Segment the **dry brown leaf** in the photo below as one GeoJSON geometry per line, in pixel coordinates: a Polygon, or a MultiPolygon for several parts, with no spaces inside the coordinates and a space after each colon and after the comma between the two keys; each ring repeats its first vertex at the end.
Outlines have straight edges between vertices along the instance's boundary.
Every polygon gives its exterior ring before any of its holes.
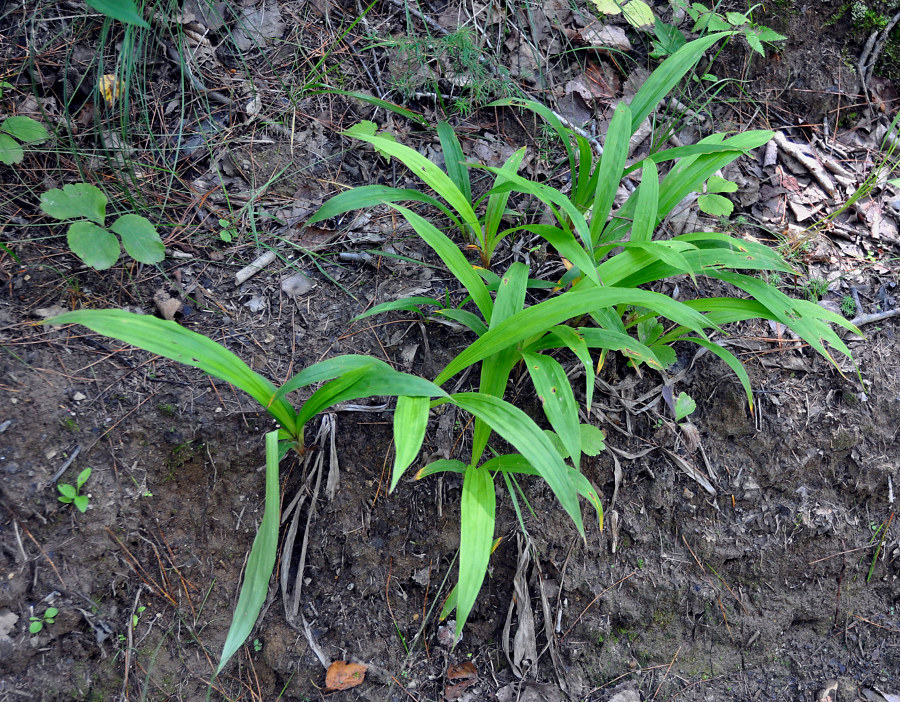
{"type": "Polygon", "coordinates": [[[450,701],[459,699],[467,689],[476,683],[478,679],[478,674],[475,665],[469,661],[457,665],[453,664],[448,666],[447,675],[448,682],[445,688],[445,699],[450,701]]]}
{"type": "Polygon", "coordinates": [[[326,674],[326,690],[331,691],[347,690],[355,687],[361,684],[365,677],[367,666],[361,664],[336,660],[329,667],[326,674]]]}

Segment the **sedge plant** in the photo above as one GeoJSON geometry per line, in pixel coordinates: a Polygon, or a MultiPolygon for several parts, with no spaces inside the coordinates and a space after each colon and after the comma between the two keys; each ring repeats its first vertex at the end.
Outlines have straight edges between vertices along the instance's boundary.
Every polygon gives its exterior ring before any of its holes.
{"type": "MultiPolygon", "coordinates": [[[[494,395],[478,393],[449,394],[431,381],[397,371],[383,361],[359,355],[342,356],[310,365],[279,388],[247,366],[239,357],[215,342],[174,322],[118,310],[77,310],[50,320],[55,324],[79,323],[94,331],[187,365],[196,367],[247,392],[274,418],[279,428],[265,435],[266,472],[264,514],[248,559],[237,607],[220,658],[217,674],[250,635],[265,600],[276,559],[280,519],[279,462],[289,450],[304,451],[304,428],[316,415],[341,402],[376,396],[397,396],[394,418],[395,453],[392,488],[416,457],[424,439],[431,405],[449,402],[470,413],[513,445],[528,464],[527,471],[540,473],[580,525],[577,494],[589,491],[585,479],[577,480],[534,421],[521,410],[494,395]],[[296,411],[287,400],[289,393],[324,382],[296,411]]],[[[492,531],[493,515],[493,486],[487,470],[476,467],[463,498],[463,515],[478,526],[478,533],[492,531]]],[[[467,553],[467,567],[482,568],[480,558],[473,563],[467,553]]]]}
{"type": "Polygon", "coordinates": [[[525,453],[488,456],[491,428],[476,415],[471,456],[466,461],[440,460],[420,470],[419,477],[444,470],[462,473],[463,481],[458,585],[444,612],[456,605],[458,630],[462,628],[484,580],[493,541],[495,501],[494,480],[502,477],[517,509],[514,474],[533,473],[545,479],[582,536],[584,532],[576,494],[586,495],[602,514],[598,496],[579,470],[580,455],[602,449],[602,438],[580,421],[572,387],[562,366],[552,354],[566,348],[581,362],[586,376],[585,409],[590,410],[596,368],[610,352],[619,352],[637,367],[644,365],[662,373],[677,360],[673,344],[686,341],[702,346],[724,361],[741,380],[752,412],[753,396],[748,375],[738,358],[712,338],[728,323],[758,318],[780,321],[833,363],[826,344],[849,357],[849,350],[830,325],[853,326],[841,317],[808,301],[791,299],[752,273],[792,270],[772,248],[717,232],[694,232],[667,239],[660,237],[660,224],[687,195],[704,191],[704,186],[725,165],[768,142],[773,132],[757,130],[732,135],[712,134],[696,144],[652,152],[636,163],[627,164],[628,141],[656,106],[692,68],[707,49],[733,32],[720,32],[689,42],[674,51],[650,76],[630,102],[617,105],[599,159],[588,140],[565,127],[548,108],[531,100],[505,99],[491,104],[529,109],[547,121],[565,149],[572,179],[568,193],[517,174],[525,150],[518,151],[500,168],[464,162],[459,144],[449,125],[438,126],[446,164],[446,172],[409,147],[360,128],[347,132],[402,162],[435,193],[368,185],[341,193],[325,203],[311,218],[310,224],[355,209],[385,203],[398,212],[441,259],[469,295],[457,306],[422,296],[373,307],[365,316],[391,310],[436,307],[436,313],[464,324],[478,338],[447,365],[433,381],[440,386],[471,365],[482,363],[477,402],[502,401],[510,374],[520,362],[531,379],[551,429],[539,438],[566,467],[563,474],[546,473],[525,453]],[[540,236],[563,257],[571,270],[557,283],[532,279],[528,267],[516,261],[501,276],[487,269],[497,242],[522,230],[540,236]],[[678,301],[644,286],[680,276],[715,278],[743,292],[747,297],[720,297],[678,301]],[[536,197],[553,218],[553,223],[527,223],[503,229],[508,195],[513,191],[536,197]],[[432,205],[479,250],[481,267],[473,267],[452,239],[427,218],[401,204],[404,200],[432,205]],[[494,188],[473,204],[468,172],[472,167],[487,171],[495,177],[494,188]],[[614,208],[616,191],[625,178],[640,183],[621,206],[614,208]],[[554,288],[538,303],[526,306],[527,289],[554,288]]]}

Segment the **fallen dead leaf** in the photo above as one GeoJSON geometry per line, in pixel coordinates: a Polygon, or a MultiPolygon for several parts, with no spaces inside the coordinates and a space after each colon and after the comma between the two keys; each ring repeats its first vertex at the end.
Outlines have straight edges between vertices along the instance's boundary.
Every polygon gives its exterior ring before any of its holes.
{"type": "Polygon", "coordinates": [[[336,660],[329,667],[326,674],[326,690],[331,691],[337,691],[351,689],[361,684],[364,680],[367,668],[367,666],[361,664],[336,660]]]}
{"type": "Polygon", "coordinates": [[[448,682],[445,688],[445,699],[450,701],[459,699],[467,689],[476,683],[478,679],[478,674],[475,665],[469,661],[456,665],[452,664],[448,666],[447,675],[448,682]]]}

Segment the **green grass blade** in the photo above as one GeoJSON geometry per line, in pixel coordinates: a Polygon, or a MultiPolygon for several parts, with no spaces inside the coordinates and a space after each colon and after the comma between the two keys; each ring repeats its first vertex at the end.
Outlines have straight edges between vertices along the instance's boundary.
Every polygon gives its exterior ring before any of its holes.
{"type": "Polygon", "coordinates": [[[563,461],[551,442],[530,417],[517,407],[498,398],[477,393],[458,393],[451,396],[451,401],[458,406],[476,416],[482,418],[504,439],[524,456],[546,482],[575,524],[580,534],[585,535],[576,491],[569,476],[569,468],[563,461]]]}
{"type": "Polygon", "coordinates": [[[271,398],[272,403],[279,401],[289,393],[304,387],[317,383],[331,380],[349,371],[374,364],[379,367],[385,368],[393,371],[393,368],[384,362],[367,356],[357,355],[345,355],[319,362],[306,368],[294,376],[278,389],[271,398]]]}
{"type": "Polygon", "coordinates": [[[465,157],[458,139],[452,127],[447,122],[438,122],[437,133],[441,143],[447,174],[459,190],[468,201],[472,202],[471,184],[468,169],[463,165],[465,157]]]}
{"type": "Polygon", "coordinates": [[[267,432],[265,439],[266,456],[265,501],[264,515],[250,552],[237,605],[216,672],[217,676],[233,655],[250,635],[265,601],[277,554],[280,513],[279,471],[278,462],[278,431],[267,432]]]}
{"type": "Polygon", "coordinates": [[[466,289],[484,318],[486,322],[490,322],[493,305],[490,295],[481,279],[455,243],[432,224],[420,216],[408,209],[396,204],[393,207],[402,214],[418,234],[437,254],[455,277],[466,289]]]}
{"type": "Polygon", "coordinates": [[[451,308],[439,310],[434,314],[453,320],[465,326],[478,336],[484,335],[488,328],[480,318],[475,314],[466,310],[451,308]]]}
{"type": "Polygon", "coordinates": [[[255,372],[233,353],[206,337],[186,329],[172,321],[165,321],[149,315],[139,315],[119,310],[81,310],[64,314],[49,321],[55,324],[78,323],[98,333],[117,339],[150,352],[202,370],[235,386],[246,392],[262,406],[292,435],[296,435],[297,428],[294,409],[282,399],[270,400],[276,392],[275,385],[255,372]]]}
{"type": "Polygon", "coordinates": [[[728,350],[714,342],[696,337],[682,337],[683,340],[695,343],[707,349],[726,363],[738,377],[745,391],[751,413],[754,411],[754,401],[751,383],[746,370],[741,362],[728,350]]]}
{"type": "Polygon", "coordinates": [[[430,122],[417,113],[403,107],[368,94],[356,91],[349,91],[332,88],[321,91],[312,91],[312,94],[320,93],[337,94],[351,97],[395,113],[413,121],[424,127],[431,127],[430,122]]]}
{"type": "Polygon", "coordinates": [[[571,232],[559,227],[551,225],[533,224],[516,228],[531,232],[543,238],[585,276],[599,286],[601,282],[596,272],[594,263],[590,255],[577,241],[571,232]]]}
{"type": "Polygon", "coordinates": [[[525,351],[523,357],[547,418],[562,442],[576,470],[580,464],[581,442],[580,423],[578,413],[578,407],[569,381],[564,369],[556,360],[549,356],[525,351]]]}
{"type": "MultiPolygon", "coordinates": [[[[664,366],[649,347],[623,331],[591,327],[580,327],[577,331],[586,347],[620,351],[626,355],[655,369],[662,370],[664,366]]],[[[553,329],[551,333],[528,347],[528,351],[537,351],[560,347],[561,342],[557,340],[558,336],[557,332],[565,327],[559,326],[553,329]]]]}
{"type": "Polygon", "coordinates": [[[393,491],[402,475],[409,466],[415,459],[423,442],[428,422],[430,401],[428,397],[416,397],[402,396],[398,398],[394,415],[394,424],[395,457],[389,493],[393,491]]]}
{"type": "Polygon", "coordinates": [[[486,469],[470,465],[466,470],[461,497],[461,521],[459,567],[459,581],[456,589],[457,595],[456,607],[457,613],[456,636],[460,634],[473,606],[486,574],[493,541],[496,502],[492,476],[486,469]]]}

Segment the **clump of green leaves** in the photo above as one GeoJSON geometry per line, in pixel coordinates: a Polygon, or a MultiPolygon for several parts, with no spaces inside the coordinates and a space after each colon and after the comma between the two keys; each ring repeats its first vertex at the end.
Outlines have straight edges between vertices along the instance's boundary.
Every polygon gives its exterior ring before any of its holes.
{"type": "Polygon", "coordinates": [[[52,189],[42,194],[40,200],[42,212],[57,220],[76,220],[67,229],[67,239],[70,250],[89,266],[98,270],[105,270],[115,264],[121,254],[122,244],[127,252],[137,262],[148,264],[160,263],[165,257],[164,245],[154,226],[146,217],[135,214],[125,214],[118,217],[111,226],[112,233],[105,228],[107,197],[98,187],[86,183],[66,184],[62,189],[52,189]],[[121,245],[114,233],[121,237],[121,245]]]}
{"type": "Polygon", "coordinates": [[[42,124],[27,116],[12,116],[5,119],[0,125],[0,162],[10,166],[21,163],[24,158],[24,147],[40,144],[49,139],[51,135],[42,124]]]}
{"type": "MultiPolygon", "coordinates": [[[[649,114],[712,45],[736,32],[713,33],[681,46],[655,70],[629,103],[616,106],[600,159],[586,138],[565,127],[551,110],[533,101],[505,99],[491,105],[528,108],[546,121],[566,150],[571,181],[567,193],[518,174],[525,150],[517,151],[501,168],[468,162],[450,125],[437,126],[446,165],[446,173],[410,147],[358,129],[347,132],[400,160],[436,194],[371,185],[347,191],[326,202],[311,218],[310,224],[361,207],[386,204],[396,210],[438,255],[469,296],[457,304],[424,296],[394,301],[373,308],[359,318],[391,310],[437,309],[431,313],[466,326],[477,338],[435,377],[438,387],[474,364],[482,364],[478,390],[457,406],[475,413],[471,456],[465,461],[445,458],[422,468],[417,477],[448,471],[463,475],[458,584],[443,614],[455,606],[458,632],[470,613],[485,576],[494,540],[495,480],[502,480],[518,513],[521,493],[515,475],[538,475],[546,481],[580,533],[584,535],[579,496],[594,504],[602,526],[602,510],[597,493],[580,471],[580,459],[604,448],[600,430],[581,422],[579,403],[557,354],[569,351],[585,373],[584,410],[590,412],[596,367],[611,353],[620,353],[635,367],[643,365],[662,373],[677,360],[673,345],[684,340],[704,347],[723,360],[742,381],[752,411],[753,395],[746,369],[728,349],[712,341],[710,332],[722,333],[722,324],[755,318],[772,319],[788,326],[830,360],[825,342],[849,357],[849,350],[829,324],[849,325],[843,318],[807,301],[794,300],[757,278],[757,271],[792,272],[786,262],[769,247],[716,232],[695,232],[668,239],[654,237],[661,222],[690,193],[702,193],[706,207],[724,209],[721,194],[732,186],[714,174],[738,157],[765,144],[773,135],[768,131],[750,131],[735,135],[713,134],[692,145],[655,151],[639,162],[626,166],[629,140],[649,114]],[[539,236],[564,259],[570,271],[558,282],[538,279],[524,263],[514,262],[500,275],[489,269],[497,242],[520,231],[539,236]],[[524,413],[503,400],[510,374],[519,363],[529,375],[551,429],[527,437],[524,413]],[[749,296],[678,301],[644,286],[680,276],[717,278],[749,296]],[[430,220],[402,204],[405,200],[432,205],[479,250],[482,266],[474,269],[455,242],[430,220]],[[506,228],[508,196],[515,192],[538,199],[553,223],[525,221],[506,228]],[[494,177],[493,188],[479,200],[471,199],[470,168],[486,171],[494,177]],[[640,186],[616,209],[615,196],[622,179],[640,172],[640,186]],[[502,408],[506,421],[491,423],[473,409],[487,406],[502,408]],[[488,445],[494,431],[519,452],[500,454],[488,445]],[[529,291],[536,301],[526,305],[529,291]]],[[[684,398],[675,414],[682,420],[693,410],[684,398]]],[[[391,490],[400,479],[395,469],[391,490]]]]}
{"type": "Polygon", "coordinates": [[[85,513],[89,504],[89,496],[81,493],[82,488],[89,478],[93,470],[88,467],[81,471],[77,477],[75,485],[64,483],[57,484],[57,488],[60,493],[58,500],[63,503],[69,504],[73,504],[80,512],[85,513]]]}
{"type": "Polygon", "coordinates": [[[45,610],[43,614],[39,616],[31,616],[29,620],[29,632],[34,635],[42,631],[45,625],[53,624],[58,613],[58,609],[54,607],[50,607],[45,610]]]}

